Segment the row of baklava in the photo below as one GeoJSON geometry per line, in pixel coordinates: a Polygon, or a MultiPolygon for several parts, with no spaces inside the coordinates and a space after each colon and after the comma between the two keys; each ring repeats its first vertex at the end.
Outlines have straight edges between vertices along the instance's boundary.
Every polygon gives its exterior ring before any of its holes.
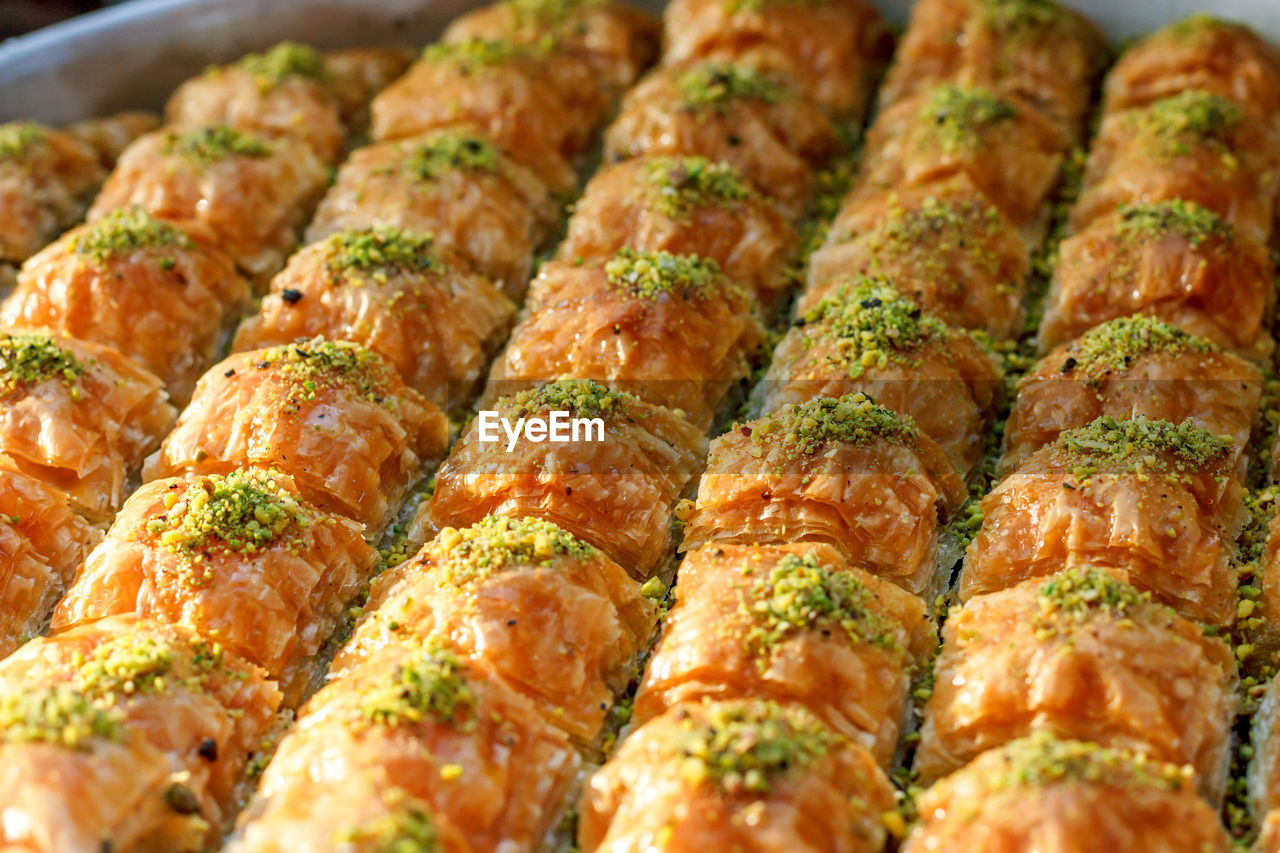
{"type": "Polygon", "coordinates": [[[999,483],[981,502],[982,525],[964,557],[957,608],[947,619],[913,769],[923,783],[938,781],[919,801],[920,820],[909,849],[971,849],[988,843],[1062,850],[1088,839],[1088,849],[1226,850],[1230,846],[1216,814],[1227,783],[1238,702],[1237,655],[1220,633],[1238,615],[1235,539],[1242,526],[1247,449],[1262,390],[1262,374],[1251,361],[1271,352],[1270,223],[1274,208],[1274,140],[1259,107],[1280,85],[1280,55],[1244,28],[1197,16],[1164,29],[1130,48],[1106,79],[1101,121],[1052,278],[1039,341],[1045,356],[1021,381],[1004,436],[999,483]]]}
{"type": "MultiPolygon", "coordinates": [[[[198,849],[220,838],[243,798],[248,765],[261,759],[280,727],[277,709],[295,707],[322,675],[327,645],[378,566],[375,540],[429,460],[444,453],[448,424],[436,405],[477,382],[491,337],[504,331],[512,309],[501,288],[526,274],[557,213],[552,193],[530,167],[517,165],[487,134],[512,127],[510,111],[522,100],[524,113],[580,102],[576,84],[594,79],[573,49],[594,50],[614,76],[633,74],[646,62],[654,27],[622,7],[520,6],[505,7],[513,39],[461,36],[429,49],[405,80],[409,103],[390,88],[373,106],[373,131],[424,104],[422,74],[454,82],[408,145],[377,143],[350,158],[312,228],[319,239],[272,282],[278,300],[245,325],[235,345],[245,351],[212,368],[195,384],[192,402],[144,471],[147,480],[88,559],[54,617],[55,636],[31,643],[13,657],[6,753],[16,761],[67,764],[45,787],[15,775],[13,842],[39,849],[198,849]],[[51,816],[68,801],[56,778],[86,777],[92,808],[63,823],[51,816]],[[217,684],[247,677],[258,687],[220,695],[217,684]],[[202,703],[203,716],[149,721],[180,712],[184,702],[202,703]],[[475,212],[469,221],[453,215],[468,196],[475,212]],[[495,282],[481,266],[514,268],[495,282]],[[112,669],[105,675],[85,666],[101,657],[112,669]],[[28,673],[33,656],[58,659],[28,673]],[[280,307],[298,307],[297,319],[279,317],[280,307]],[[456,115],[459,103],[471,103],[474,115],[456,115]],[[577,68],[567,81],[551,71],[577,68]],[[185,647],[196,649],[194,676],[185,647]]],[[[100,263],[64,302],[94,301],[97,314],[72,332],[110,335],[126,348],[161,296],[220,281],[186,262],[191,249],[226,249],[245,277],[260,283],[279,267],[324,186],[324,169],[311,181],[309,163],[333,162],[345,143],[327,133],[329,79],[309,49],[289,44],[189,82],[170,102],[170,120],[202,126],[144,137],[126,152],[97,205],[117,200],[126,207],[66,239],[57,260],[74,271],[100,263]],[[213,235],[197,246],[190,216],[202,219],[213,235]]],[[[208,329],[239,313],[204,298],[167,329],[149,329],[143,341],[168,349],[156,358],[169,365],[208,329]]],[[[81,362],[68,356],[60,363],[5,361],[42,368],[69,398],[99,400],[103,386],[79,388],[81,362]]],[[[22,309],[58,299],[54,279],[33,279],[10,300],[22,309]]],[[[219,344],[211,344],[181,375],[187,393],[219,344]]],[[[173,419],[166,404],[151,434],[152,447],[173,419]]],[[[593,128],[581,125],[576,146],[584,149],[593,128]]]]}

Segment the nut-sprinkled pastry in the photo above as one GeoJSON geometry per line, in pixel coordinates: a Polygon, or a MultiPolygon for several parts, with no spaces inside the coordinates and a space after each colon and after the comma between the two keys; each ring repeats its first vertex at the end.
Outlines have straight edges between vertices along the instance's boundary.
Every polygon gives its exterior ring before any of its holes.
{"type": "Polygon", "coordinates": [[[350,140],[359,140],[367,137],[370,120],[370,103],[375,96],[406,71],[416,56],[416,51],[404,46],[364,46],[327,51],[324,57],[324,65],[328,80],[328,86],[336,101],[342,123],[350,140]]]}
{"type": "Polygon", "coordinates": [[[942,579],[939,569],[939,525],[965,501],[966,488],[939,446],[908,417],[886,409],[860,392],[839,398],[819,398],[735,427],[712,442],[707,469],[700,482],[696,503],[688,515],[682,551],[713,543],[754,543],[823,542],[833,545],[852,563],[918,594],[934,592],[942,579]]]}
{"type": "Polygon", "coordinates": [[[363,540],[358,523],[318,510],[303,501],[294,482],[280,472],[245,469],[225,475],[196,475],[147,483],[131,497],[101,544],[91,553],[54,615],[55,631],[118,614],[135,613],[142,617],[185,626],[263,667],[280,685],[288,705],[295,706],[323,677],[323,648],[347,617],[347,606],[377,569],[379,555],[363,540]]]}

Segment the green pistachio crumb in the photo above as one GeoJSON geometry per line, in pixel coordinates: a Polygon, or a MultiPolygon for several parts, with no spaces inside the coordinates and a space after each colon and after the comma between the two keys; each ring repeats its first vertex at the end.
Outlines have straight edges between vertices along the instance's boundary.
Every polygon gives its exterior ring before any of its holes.
{"type": "Polygon", "coordinates": [[[431,62],[442,62],[455,64],[466,69],[490,67],[504,64],[518,58],[536,55],[537,48],[505,39],[473,37],[464,40],[453,42],[437,42],[427,46],[423,52],[423,60],[431,62]]]}
{"type": "Polygon", "coordinates": [[[418,272],[439,271],[443,266],[435,251],[435,239],[430,235],[410,233],[391,226],[380,226],[372,228],[343,230],[331,235],[324,241],[327,268],[335,273],[386,274],[396,271],[418,272]]]}
{"type": "Polygon", "coordinates": [[[260,87],[266,89],[274,87],[289,77],[302,77],[322,82],[327,81],[328,75],[323,54],[311,46],[294,42],[285,41],[277,44],[262,54],[248,54],[237,63],[238,67],[254,76],[260,87]]]}
{"type": "Polygon", "coordinates": [[[455,723],[462,712],[469,719],[477,701],[467,679],[466,667],[456,654],[443,648],[427,646],[421,649],[413,662],[399,667],[386,684],[369,691],[360,705],[360,713],[364,719],[383,726],[413,725],[430,720],[440,723],[455,723]]]}
{"type": "Polygon", "coordinates": [[[395,406],[394,398],[387,394],[388,384],[395,374],[378,354],[356,343],[345,341],[329,341],[319,337],[310,340],[271,348],[264,351],[255,366],[261,369],[278,369],[294,386],[288,407],[295,412],[305,402],[314,401],[321,386],[346,388],[371,401],[387,407],[395,406]]]}
{"type": "Polygon", "coordinates": [[[461,171],[484,173],[493,173],[497,171],[501,154],[493,143],[476,134],[460,132],[443,132],[413,149],[407,162],[408,171],[422,181],[430,181],[450,172],[461,171]]]}
{"type": "MultiPolygon", "coordinates": [[[[77,254],[88,257],[97,264],[105,264],[114,257],[123,256],[138,250],[158,248],[171,248],[191,249],[195,244],[184,231],[153,216],[141,206],[128,206],[111,212],[95,222],[74,238],[71,247],[77,254]]],[[[163,268],[163,258],[159,262],[163,268]]]]}
{"type": "Polygon", "coordinates": [[[700,296],[716,288],[726,287],[728,283],[721,273],[720,267],[714,260],[702,258],[696,255],[680,255],[664,251],[643,251],[627,247],[620,250],[604,267],[609,282],[639,298],[656,300],[663,296],[682,294],[700,296]]]}
{"type": "Polygon", "coordinates": [[[759,197],[757,192],[744,182],[737,171],[727,163],[714,163],[703,157],[674,157],[662,156],[651,159],[645,166],[645,179],[659,211],[672,218],[686,217],[696,207],[711,205],[728,205],[759,197]]]}
{"type": "Polygon", "coordinates": [[[826,754],[840,740],[808,712],[770,702],[751,702],[709,706],[704,719],[688,718],[676,747],[680,756],[680,773],[685,780],[694,785],[710,784],[728,796],[765,794],[778,781],[794,771],[801,771],[826,754]]]}
{"type": "Polygon", "coordinates": [[[359,849],[368,853],[438,853],[440,846],[438,833],[428,805],[399,788],[393,788],[384,793],[383,800],[387,807],[387,813],[362,824],[342,830],[334,837],[337,843],[359,845],[359,849]]]}
{"type": "Polygon", "coordinates": [[[32,122],[21,121],[0,124],[0,160],[19,160],[27,156],[33,149],[46,141],[46,129],[40,125],[32,122]]]}
{"type": "Polygon", "coordinates": [[[271,146],[264,140],[254,135],[223,125],[216,125],[182,133],[172,132],[167,134],[162,145],[162,154],[180,157],[198,165],[208,165],[231,157],[263,158],[271,155],[271,146]]]}
{"type": "Polygon", "coordinates": [[[752,422],[735,426],[735,430],[749,434],[750,441],[763,453],[776,448],[787,458],[792,459],[815,455],[830,442],[861,446],[880,440],[911,445],[919,435],[913,419],[878,405],[870,396],[860,392],[836,398],[825,397],[802,403],[752,422]]]}
{"type": "Polygon", "coordinates": [[[1150,597],[1105,571],[1092,567],[1077,567],[1055,575],[1041,585],[1038,592],[1040,608],[1036,621],[1038,630],[1053,631],[1064,624],[1081,624],[1099,615],[1117,619],[1131,618],[1140,607],[1147,605],[1162,611],[1158,605],[1153,605],[1150,597]]]}
{"type": "Polygon", "coordinates": [[[1210,239],[1217,239],[1229,243],[1234,240],[1234,231],[1230,224],[1213,211],[1195,203],[1182,200],[1162,201],[1164,202],[1128,204],[1120,207],[1120,234],[1132,236],[1178,234],[1187,240],[1193,248],[1198,248],[1210,239]]]}
{"type": "Polygon", "coordinates": [[[491,514],[468,528],[444,528],[437,537],[433,545],[440,555],[441,565],[450,582],[459,585],[475,583],[513,567],[524,565],[550,565],[562,558],[579,561],[593,557],[597,550],[550,522],[532,518],[515,519],[491,514]]]}
{"type": "Polygon", "coordinates": [[[1140,417],[1128,420],[1117,420],[1111,417],[1100,417],[1083,427],[1063,432],[1054,444],[1112,466],[1117,465],[1128,471],[1146,470],[1174,475],[1189,472],[1200,472],[1214,466],[1222,466],[1230,457],[1233,440],[1229,437],[1215,436],[1189,419],[1179,424],[1140,417]]]}
{"type": "Polygon", "coordinates": [[[984,0],[983,9],[987,19],[994,28],[1003,33],[1009,33],[1055,26],[1065,17],[1063,8],[1057,0],[984,0]]]}
{"type": "Polygon", "coordinates": [[[499,407],[512,406],[524,412],[557,411],[566,411],[582,417],[599,417],[607,415],[626,416],[630,407],[639,402],[639,398],[627,392],[616,391],[592,379],[563,379],[536,388],[525,390],[499,401],[499,407]]]}
{"type": "Polygon", "coordinates": [[[1204,91],[1190,90],[1157,101],[1130,114],[1130,125],[1155,147],[1158,154],[1163,157],[1185,156],[1191,152],[1193,145],[1204,145],[1229,156],[1233,132],[1244,116],[1243,110],[1231,101],[1204,91]]]}
{"type": "Polygon", "coordinates": [[[919,115],[927,123],[929,142],[935,142],[950,154],[982,144],[984,132],[1016,117],[1019,111],[1012,104],[997,97],[985,88],[942,85],[932,91],[919,115]]]}
{"type": "Polygon", "coordinates": [[[124,729],[121,711],[94,702],[84,693],[68,684],[48,687],[27,688],[0,697],[0,739],[10,743],[42,742],[71,749],[87,749],[93,740],[119,741],[123,739],[124,729]]]}
{"type": "Polygon", "coordinates": [[[86,367],[70,351],[61,347],[49,336],[36,333],[19,333],[0,336],[0,396],[8,396],[21,389],[56,379],[75,389],[86,367]]]}
{"type": "Polygon", "coordinates": [[[1193,352],[1200,353],[1217,352],[1218,348],[1210,342],[1190,334],[1171,324],[1143,315],[1114,319],[1091,329],[1067,349],[1066,355],[1058,369],[1061,373],[1086,378],[1097,378],[1110,372],[1126,369],[1137,358],[1148,354],[1193,352]]]}
{"type": "Polygon", "coordinates": [[[686,109],[722,112],[734,101],[755,100],[773,104],[785,98],[789,93],[785,86],[756,69],[741,65],[709,63],[697,66],[681,74],[676,79],[675,84],[686,109]]]}
{"type": "Polygon", "coordinates": [[[1184,790],[1194,782],[1192,768],[1162,762],[1139,753],[1077,741],[1059,739],[1050,733],[1041,732],[1001,747],[999,769],[993,772],[988,780],[988,787],[995,791],[1076,783],[1084,783],[1123,788],[1138,787],[1172,791],[1184,790]]]}

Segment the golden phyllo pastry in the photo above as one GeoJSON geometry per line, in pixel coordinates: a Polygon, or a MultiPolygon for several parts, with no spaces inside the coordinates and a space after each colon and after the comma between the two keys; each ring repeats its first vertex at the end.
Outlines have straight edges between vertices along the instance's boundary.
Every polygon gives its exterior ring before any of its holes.
{"type": "Polygon", "coordinates": [[[605,135],[605,160],[610,163],[646,155],[704,156],[713,161],[728,163],[746,180],[790,217],[797,218],[806,211],[816,187],[815,170],[825,165],[845,148],[836,124],[825,112],[779,77],[745,65],[716,62],[687,68],[675,67],[659,69],[640,82],[623,100],[620,113],[605,135]]]}
{"type": "Polygon", "coordinates": [[[105,177],[105,171],[94,148],[73,135],[31,122],[0,123],[0,261],[18,265],[81,218],[105,177]]]}
{"type": "Polygon", "coordinates": [[[832,729],[869,750],[884,767],[893,759],[907,710],[912,671],[936,646],[936,633],[921,599],[846,562],[834,548],[820,544],[756,546],[710,544],[688,554],[680,568],[675,605],[666,618],[662,638],[651,657],[635,701],[634,718],[639,724],[683,703],[701,699],[762,698],[802,705],[832,729]]]}
{"type": "Polygon", "coordinates": [[[347,519],[317,510],[303,501],[292,481],[275,471],[243,470],[224,475],[197,475],[147,483],[132,496],[101,544],[91,553],[53,617],[55,630],[129,612],[167,623],[183,625],[264,667],[281,685],[287,704],[296,706],[323,671],[322,648],[347,617],[347,606],[378,567],[378,554],[362,539],[360,526],[347,519]]]}
{"type": "Polygon", "coordinates": [[[670,567],[673,544],[672,513],[702,467],[708,446],[702,431],[674,412],[590,380],[562,380],[497,400],[493,411],[514,429],[521,419],[543,420],[569,440],[552,445],[522,439],[514,443],[500,425],[475,420],[437,472],[433,494],[420,510],[408,537],[421,542],[445,527],[466,527],[492,513],[512,517],[534,516],[552,522],[598,548],[641,581],[670,567]],[[580,424],[575,437],[573,419],[600,420],[600,426],[580,424]],[[565,424],[555,427],[556,412],[565,424]]]}
{"type": "Polygon", "coordinates": [[[449,425],[441,410],[410,388],[378,354],[357,344],[317,339],[235,354],[210,369],[197,385],[191,402],[159,449],[147,462],[144,473],[147,480],[184,473],[228,473],[242,467],[275,467],[290,475],[307,501],[365,524],[370,536],[376,536],[396,512],[412,486],[421,478],[423,465],[444,455],[449,425]]]}
{"type": "Polygon", "coordinates": [[[104,169],[113,168],[120,154],[138,137],[159,127],[161,123],[157,115],[144,111],[127,111],[95,118],[89,118],[66,126],[66,132],[86,143],[96,152],[104,169]]]}
{"type": "Polygon", "coordinates": [[[471,271],[470,265],[455,253],[438,245],[431,236],[406,232],[388,225],[366,229],[340,231],[293,254],[285,269],[276,276],[257,313],[243,322],[235,338],[235,350],[251,350],[317,336],[359,343],[384,358],[414,390],[441,407],[465,404],[476,390],[488,361],[510,324],[515,307],[489,279],[471,271]]]}
{"type": "Polygon", "coordinates": [[[16,469],[67,493],[74,507],[95,523],[106,522],[119,509],[145,457],[173,425],[175,412],[166,399],[160,380],[112,348],[37,331],[11,330],[0,333],[0,452],[8,455],[16,469]]]}
{"type": "Polygon", "coordinates": [[[603,169],[590,181],[569,222],[568,233],[555,255],[561,261],[609,259],[622,248],[696,255],[715,261],[727,277],[747,287],[770,313],[779,305],[795,281],[792,265],[798,248],[798,236],[775,205],[750,186],[732,166],[702,157],[655,156],[633,158],[603,169]]]}
{"type": "Polygon", "coordinates": [[[379,92],[404,73],[414,59],[416,52],[407,46],[361,46],[328,51],[323,58],[328,85],[336,101],[340,117],[349,140],[366,139],[370,120],[370,102],[379,92]]]}
{"type": "Polygon", "coordinates": [[[341,121],[337,101],[329,87],[330,79],[324,56],[310,46],[283,41],[261,54],[249,54],[232,65],[212,68],[181,85],[168,100],[165,111],[167,124],[176,130],[191,131],[210,126],[223,125],[268,137],[293,138],[307,143],[324,162],[333,163],[339,158],[345,144],[345,131],[341,121]]]}
{"type": "Polygon", "coordinates": [[[832,732],[802,708],[763,701],[696,702],[677,706],[633,731],[606,765],[591,778],[580,809],[578,844],[584,852],[628,853],[752,850],[761,853],[879,853],[887,838],[881,815],[895,807],[893,789],[868,750],[832,732]]]}
{"type": "Polygon", "coordinates": [[[1193,619],[1219,625],[1228,623],[1235,613],[1236,569],[1231,563],[1231,545],[1244,520],[1240,484],[1234,474],[1237,452],[1230,437],[1216,436],[1189,420],[1178,424],[1141,417],[1120,421],[1105,415],[1080,428],[1069,430],[1028,457],[981,501],[983,525],[969,548],[959,587],[962,600],[1007,587],[1027,578],[1046,576],[1085,562],[1116,569],[1130,583],[1193,619]]]}
{"type": "Polygon", "coordinates": [[[245,798],[248,766],[270,748],[279,728],[280,693],[262,672],[217,644],[183,629],[131,617],[117,617],[28,643],[0,664],[0,805],[6,817],[0,828],[0,838],[8,850],[47,853],[108,850],[191,853],[215,847],[245,798]]]}
{"type": "Polygon", "coordinates": [[[102,533],[71,509],[67,496],[59,490],[21,471],[9,457],[0,455],[0,567],[0,656],[10,655],[19,645],[43,630],[54,607],[89,552],[102,539],[102,533]]]}
{"type": "Polygon", "coordinates": [[[707,470],[702,477],[695,506],[687,513],[683,551],[714,543],[768,544],[798,542],[823,542],[835,546],[849,562],[918,594],[935,591],[939,582],[939,523],[965,500],[966,488],[940,447],[917,427],[910,417],[890,411],[859,392],[839,398],[820,398],[747,423],[740,423],[712,442],[707,470]]]}
{"type": "Polygon", "coordinates": [[[158,218],[173,221],[196,220],[216,236],[218,243],[256,283],[263,283],[281,267],[301,235],[301,227],[324,191],[328,177],[325,165],[306,143],[287,138],[271,139],[220,125],[185,131],[162,129],[142,136],[125,151],[88,214],[92,222],[122,207],[140,205],[158,218]]]}
{"type": "Polygon", "coordinates": [[[861,391],[892,411],[911,416],[919,430],[937,442],[960,474],[966,476],[985,451],[986,426],[1002,390],[1002,373],[993,358],[969,334],[952,330],[938,318],[924,311],[888,280],[876,278],[849,278],[826,290],[828,297],[802,312],[775,349],[770,367],[757,389],[763,412],[773,412],[820,397],[837,397],[861,391]]]}
{"type": "Polygon", "coordinates": [[[1167,763],[1122,749],[1056,738],[1046,731],[990,751],[924,793],[917,804],[921,818],[904,847],[904,853],[981,853],[1034,850],[1043,853],[1108,853],[1122,849],[1167,853],[1225,853],[1232,848],[1215,811],[1196,792],[1193,768],[1167,763]]]}
{"type": "Polygon", "coordinates": [[[1081,566],[1044,579],[1030,579],[1009,589],[973,598],[948,616],[914,769],[926,783],[955,771],[985,751],[1039,731],[1142,752],[1154,758],[1194,766],[1201,790],[1212,803],[1221,799],[1226,781],[1236,709],[1237,674],[1234,654],[1229,644],[1101,569],[1081,566]]]}
{"type": "Polygon", "coordinates": [[[890,104],[941,83],[984,86],[1019,98],[1054,120],[1073,140],[1082,138],[1093,85],[1109,58],[1105,37],[1089,20],[1059,0],[923,0],[912,7],[910,21],[895,54],[894,63],[880,93],[881,104],[890,104]]]}
{"type": "Polygon", "coordinates": [[[749,292],[723,274],[716,262],[695,256],[637,250],[627,247],[607,261],[581,265],[559,261],[546,262],[531,285],[524,319],[516,326],[505,351],[493,367],[485,397],[488,402],[522,388],[561,378],[595,379],[614,388],[631,392],[649,402],[679,410],[705,431],[732,393],[748,376],[765,340],[749,292]]]}
{"type": "Polygon", "coordinates": [[[1252,722],[1251,743],[1254,754],[1248,768],[1247,788],[1255,824],[1260,831],[1255,850],[1259,853],[1275,853],[1280,850],[1280,747],[1280,681],[1272,677],[1252,722]]]}
{"type": "Polygon", "coordinates": [[[511,161],[488,139],[468,130],[454,128],[358,149],[344,162],[307,232],[307,240],[314,243],[340,231],[387,226],[413,233],[430,234],[440,246],[455,251],[480,273],[492,279],[509,297],[520,298],[527,285],[536,251],[547,242],[560,216],[546,185],[530,170],[511,161]]]}
{"type": "Polygon", "coordinates": [[[656,625],[656,607],[622,568],[594,548],[546,521],[490,516],[467,529],[446,528],[413,559],[380,576],[373,585],[368,604],[351,640],[335,659],[333,673],[340,679],[366,661],[379,659],[388,647],[416,646],[434,637],[442,638],[510,688],[528,697],[542,716],[587,747],[598,742],[611,705],[635,675],[638,655],[645,649],[656,625]]]}
{"type": "Polygon", "coordinates": [[[377,96],[372,103],[372,136],[379,141],[400,139],[447,127],[467,126],[485,135],[513,159],[533,169],[555,192],[570,193],[576,186],[575,164],[588,152],[611,108],[607,86],[582,59],[549,50],[544,43],[526,44],[505,39],[477,37],[431,44],[408,72],[377,96]]]}
{"type": "Polygon", "coordinates": [[[964,173],[943,181],[865,197],[844,207],[831,225],[824,245],[809,257],[808,290],[799,299],[800,314],[812,308],[850,275],[882,276],[925,309],[957,328],[982,330],[999,339],[1017,339],[1023,330],[1025,285],[1030,268],[1030,252],[1018,232],[964,173]]]}
{"type": "Polygon", "coordinates": [[[565,734],[545,721],[524,698],[493,680],[481,667],[438,645],[393,647],[324,688],[311,700],[265,771],[256,797],[242,816],[227,853],[384,853],[388,851],[436,851],[447,853],[541,850],[558,829],[582,763],[565,734]]]}
{"type": "Polygon", "coordinates": [[[138,206],[115,210],[89,225],[77,228],[23,264],[16,289],[0,307],[0,322],[7,326],[38,326],[54,329],[65,335],[110,346],[133,359],[160,378],[177,404],[187,402],[196,381],[222,349],[230,324],[250,302],[250,285],[237,271],[232,260],[217,247],[217,238],[197,221],[179,224],[162,221],[138,206]]]}
{"type": "Polygon", "coordinates": [[[1001,471],[1013,470],[1022,459],[1057,438],[1062,431],[1082,427],[1102,415],[1120,419],[1136,416],[1178,423],[1190,418],[1214,435],[1230,435],[1239,462],[1238,473],[1244,474],[1245,453],[1262,390],[1262,374],[1253,364],[1221,350],[1210,342],[1153,317],[1138,315],[1111,320],[1091,329],[1076,341],[1057,347],[1020,380],[1016,400],[1006,425],[1001,471]]]}
{"type": "Polygon", "coordinates": [[[856,125],[864,115],[877,79],[891,50],[892,39],[878,9],[863,0],[807,0],[793,3],[786,0],[674,0],[665,8],[664,25],[667,41],[662,61],[668,66],[693,66],[709,61],[738,63],[784,76],[803,94],[856,125]]]}
{"type": "Polygon", "coordinates": [[[661,37],[661,22],[652,14],[617,0],[506,0],[471,11],[457,18],[446,28],[443,38],[446,42],[466,41],[477,38],[504,39],[523,44],[549,44],[552,51],[577,58],[586,63],[597,78],[605,82],[612,98],[632,85],[658,55],[661,37]]]}
{"type": "Polygon", "coordinates": [[[1222,217],[1193,202],[1177,200],[1125,205],[1114,215],[1097,221],[1061,243],[1039,334],[1040,350],[1047,351],[1110,319],[1141,313],[1166,321],[1251,359],[1260,360],[1274,349],[1268,325],[1274,301],[1274,266],[1266,248],[1244,237],[1222,217]]]}

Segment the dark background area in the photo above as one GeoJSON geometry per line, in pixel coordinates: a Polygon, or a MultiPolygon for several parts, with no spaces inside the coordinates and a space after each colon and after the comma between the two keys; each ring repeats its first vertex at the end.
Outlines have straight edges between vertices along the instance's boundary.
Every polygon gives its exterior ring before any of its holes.
{"type": "Polygon", "coordinates": [[[90,11],[110,4],[102,0],[0,0],[0,40],[25,33],[81,13],[90,11]]]}

